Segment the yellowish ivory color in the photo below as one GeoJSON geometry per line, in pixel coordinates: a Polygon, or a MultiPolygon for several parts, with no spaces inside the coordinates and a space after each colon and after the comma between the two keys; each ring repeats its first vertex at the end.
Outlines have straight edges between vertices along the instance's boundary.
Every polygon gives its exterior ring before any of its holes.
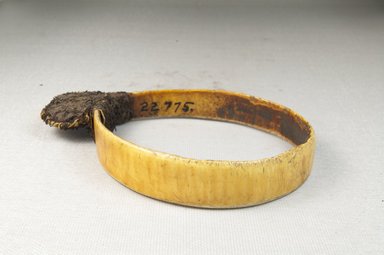
{"type": "Polygon", "coordinates": [[[162,90],[132,93],[132,104],[133,118],[183,117],[213,119],[239,123],[261,129],[280,136],[296,144],[293,148],[274,157],[252,161],[197,160],[150,150],[134,144],[115,135],[103,125],[102,111],[95,110],[93,122],[95,138],[99,160],[109,174],[118,181],[133,190],[147,196],[172,203],[196,207],[215,208],[229,208],[244,207],[264,203],[281,197],[297,189],[309,176],[313,162],[315,146],[315,138],[313,129],[301,116],[286,107],[258,98],[242,94],[223,91],[197,90],[162,90]]]}

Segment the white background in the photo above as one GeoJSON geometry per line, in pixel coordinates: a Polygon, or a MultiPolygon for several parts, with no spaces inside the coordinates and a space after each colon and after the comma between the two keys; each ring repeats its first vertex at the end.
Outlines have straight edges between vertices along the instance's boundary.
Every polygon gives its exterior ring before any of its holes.
{"type": "MultiPolygon", "coordinates": [[[[173,0],[164,1],[6,1],[0,2],[0,233],[0,254],[320,254],[384,254],[384,33],[384,8],[381,1],[219,1],[173,0]],[[160,202],[140,195],[122,186],[105,173],[97,159],[95,145],[85,132],[64,132],[47,127],[39,118],[40,111],[55,95],[69,91],[95,90],[112,91],[135,91],[164,88],[200,88],[223,89],[246,93],[275,101],[292,108],[307,118],[315,128],[318,143],[312,175],[300,189],[286,197],[260,206],[234,210],[213,210],[188,208],[160,202]]],[[[230,159],[255,159],[275,155],[289,147],[286,143],[262,132],[232,124],[193,120],[156,120],[152,121],[137,121],[118,127],[117,134],[145,147],[195,158],[230,159]]]]}

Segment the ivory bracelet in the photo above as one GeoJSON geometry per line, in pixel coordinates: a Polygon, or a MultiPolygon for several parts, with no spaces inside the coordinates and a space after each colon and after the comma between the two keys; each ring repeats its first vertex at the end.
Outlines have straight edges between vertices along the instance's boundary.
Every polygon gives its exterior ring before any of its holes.
{"type": "Polygon", "coordinates": [[[313,128],[302,116],[284,106],[259,98],[243,94],[216,90],[159,90],[130,93],[120,92],[111,93],[95,92],[77,92],[67,93],[57,96],[41,111],[41,117],[47,124],[63,129],[70,129],[84,127],[90,129],[96,143],[99,160],[107,172],[115,179],[127,187],[143,195],[167,202],[189,206],[211,208],[232,208],[252,206],[277,199],[297,189],[309,176],[313,162],[315,147],[315,137],[313,128]],[[147,149],[114,135],[113,131],[116,126],[132,119],[153,118],[165,118],[163,117],[193,118],[217,120],[237,123],[266,131],[289,141],[295,146],[276,156],[259,160],[238,161],[234,160],[201,160],[188,158],[147,149]]]}

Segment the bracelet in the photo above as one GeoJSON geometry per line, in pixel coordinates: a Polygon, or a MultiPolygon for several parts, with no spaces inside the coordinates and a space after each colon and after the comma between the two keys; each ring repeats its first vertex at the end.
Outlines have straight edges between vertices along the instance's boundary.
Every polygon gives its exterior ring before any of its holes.
{"type": "Polygon", "coordinates": [[[63,129],[73,129],[84,127],[89,129],[96,143],[99,160],[107,172],[115,179],[127,187],[139,193],[162,201],[194,207],[217,208],[232,208],[252,206],[277,199],[297,189],[309,176],[313,162],[315,147],[315,137],[313,128],[303,117],[286,107],[260,98],[233,92],[212,90],[160,90],[130,93],[122,92],[107,93],[101,92],[69,92],[56,97],[41,111],[41,117],[48,125],[63,129]],[[259,160],[238,161],[216,160],[198,160],[146,149],[112,134],[115,127],[132,119],[151,118],[163,118],[175,117],[209,119],[237,123],[266,131],[289,141],[295,146],[276,156],[259,160]]]}

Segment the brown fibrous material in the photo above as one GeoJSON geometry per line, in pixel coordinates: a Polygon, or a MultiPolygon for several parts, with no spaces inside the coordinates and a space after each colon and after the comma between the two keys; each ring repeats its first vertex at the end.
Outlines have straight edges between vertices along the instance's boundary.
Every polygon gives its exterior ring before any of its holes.
{"type": "Polygon", "coordinates": [[[119,92],[107,93],[98,91],[94,92],[88,91],[83,92],[70,92],[59,95],[53,98],[51,102],[43,108],[40,115],[44,122],[49,125],[61,129],[65,130],[69,129],[86,128],[92,131],[93,129],[93,112],[96,110],[100,110],[103,117],[104,125],[110,130],[114,130],[116,126],[129,120],[132,116],[131,107],[131,97],[129,93],[123,92],[119,92]]]}

